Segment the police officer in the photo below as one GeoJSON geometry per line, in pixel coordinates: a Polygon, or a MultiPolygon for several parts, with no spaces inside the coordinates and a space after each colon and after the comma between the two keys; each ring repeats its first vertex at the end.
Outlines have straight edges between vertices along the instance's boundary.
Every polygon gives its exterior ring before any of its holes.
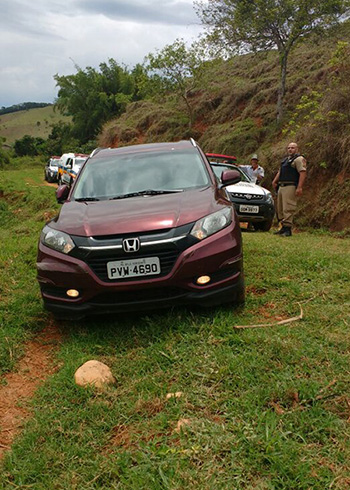
{"type": "Polygon", "coordinates": [[[304,157],[299,154],[298,145],[292,141],[287,148],[288,156],[284,158],[278,171],[272,183],[273,187],[278,191],[277,198],[277,215],[282,227],[275,234],[288,237],[292,235],[293,217],[295,213],[297,204],[297,197],[301,196],[303,191],[303,186],[306,176],[306,161],[304,157]]]}

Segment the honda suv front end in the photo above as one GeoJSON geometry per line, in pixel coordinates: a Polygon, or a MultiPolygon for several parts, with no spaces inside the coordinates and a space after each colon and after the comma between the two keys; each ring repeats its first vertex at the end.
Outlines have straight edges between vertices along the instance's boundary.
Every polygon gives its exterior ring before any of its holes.
{"type": "Polygon", "coordinates": [[[202,151],[193,140],[171,143],[141,145],[116,149],[102,149],[87,161],[72,188],[60,187],[57,192],[58,198],[65,201],[58,217],[47,224],[41,233],[37,262],[38,278],[45,307],[58,316],[83,316],[89,313],[106,313],[172,306],[182,304],[214,305],[229,302],[242,302],[244,298],[244,287],[241,233],[236,213],[223,187],[240,180],[238,173],[230,171],[223,174],[223,186],[219,185],[202,151]]]}

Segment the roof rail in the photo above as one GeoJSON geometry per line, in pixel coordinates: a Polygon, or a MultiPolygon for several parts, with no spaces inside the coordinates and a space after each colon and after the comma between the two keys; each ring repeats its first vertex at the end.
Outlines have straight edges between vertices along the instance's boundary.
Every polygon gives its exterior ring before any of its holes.
{"type": "Polygon", "coordinates": [[[197,147],[197,145],[196,141],[192,138],[190,138],[190,140],[191,144],[195,147],[197,147]]]}
{"type": "Polygon", "coordinates": [[[98,147],[96,148],[91,152],[89,156],[91,157],[89,158],[91,158],[99,152],[104,149],[106,148],[103,147],[98,147]]]}

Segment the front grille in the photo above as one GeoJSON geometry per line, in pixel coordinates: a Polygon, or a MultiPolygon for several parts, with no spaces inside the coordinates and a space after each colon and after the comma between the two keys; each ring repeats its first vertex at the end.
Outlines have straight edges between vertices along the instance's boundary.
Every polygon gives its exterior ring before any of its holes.
{"type": "MultiPolygon", "coordinates": [[[[161,273],[153,276],[148,274],[147,278],[165,276],[171,271],[179,255],[179,251],[173,247],[168,247],[170,248],[159,250],[149,250],[146,252],[138,251],[140,252],[126,254],[121,251],[113,254],[110,250],[108,255],[92,255],[85,259],[86,262],[96,275],[102,280],[106,282],[116,282],[116,280],[109,279],[107,273],[107,263],[112,261],[121,260],[128,260],[140,258],[158,257],[160,261],[161,273]]],[[[141,277],[134,277],[130,278],[118,279],[118,282],[121,281],[125,282],[130,281],[140,280],[144,277],[140,276],[141,277]]]]}
{"type": "Polygon", "coordinates": [[[101,280],[109,283],[134,281],[141,280],[145,277],[148,278],[161,277],[167,275],[172,269],[177,259],[182,252],[199,241],[189,234],[193,226],[193,223],[189,223],[180,227],[171,229],[157,230],[145,233],[131,233],[120,235],[108,235],[93,237],[72,236],[76,246],[72,251],[70,255],[84,261],[101,280]],[[160,274],[118,279],[108,279],[107,263],[122,260],[129,260],[146,258],[159,257],[161,271],[160,274]],[[137,237],[140,241],[140,249],[136,252],[125,252],[123,248],[123,240],[137,237]]]}
{"type": "Polygon", "coordinates": [[[232,197],[244,200],[244,201],[263,200],[265,195],[255,194],[239,193],[235,192],[231,192],[230,195],[232,197]]]}

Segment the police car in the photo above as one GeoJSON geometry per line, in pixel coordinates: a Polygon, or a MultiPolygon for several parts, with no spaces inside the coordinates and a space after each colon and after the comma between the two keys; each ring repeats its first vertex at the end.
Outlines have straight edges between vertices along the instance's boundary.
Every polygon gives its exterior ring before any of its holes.
{"type": "Polygon", "coordinates": [[[58,163],[61,157],[57,156],[51,156],[49,160],[45,166],[44,175],[46,181],[49,182],[56,182],[58,178],[58,163]]]}
{"type": "Polygon", "coordinates": [[[62,156],[60,160],[58,181],[60,185],[63,184],[70,185],[74,181],[80,170],[82,166],[85,162],[89,155],[84,154],[74,153],[67,153],[62,156]]]}
{"type": "Polygon", "coordinates": [[[236,157],[227,155],[212,153],[207,153],[206,155],[216,176],[220,180],[221,175],[224,170],[238,170],[241,175],[241,181],[226,188],[228,194],[235,207],[240,222],[251,224],[255,230],[269,231],[272,225],[275,212],[275,207],[273,198],[271,192],[257,184],[253,183],[243,169],[236,165],[236,157]]]}

